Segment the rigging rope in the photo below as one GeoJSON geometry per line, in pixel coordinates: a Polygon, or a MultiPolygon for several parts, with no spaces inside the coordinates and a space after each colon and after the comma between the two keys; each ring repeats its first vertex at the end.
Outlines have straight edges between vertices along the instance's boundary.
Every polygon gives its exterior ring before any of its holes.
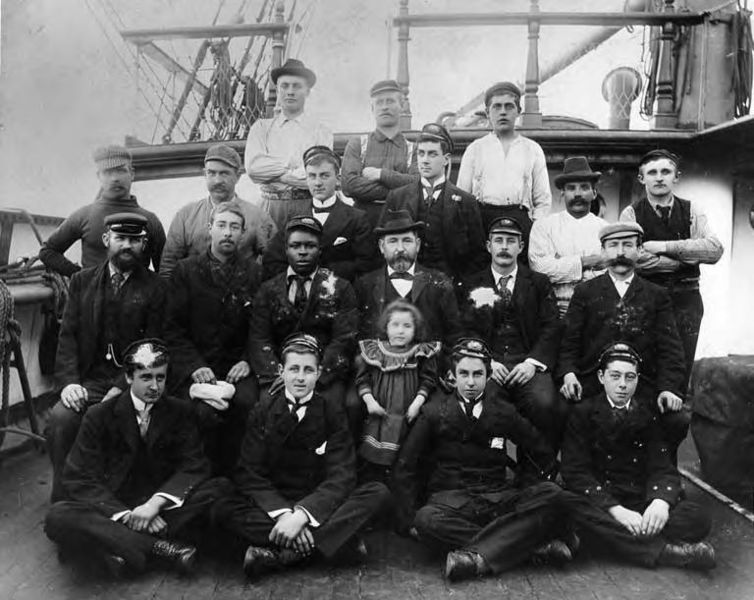
{"type": "Polygon", "coordinates": [[[14,304],[12,296],[6,283],[0,279],[0,368],[2,372],[2,397],[0,409],[0,445],[4,439],[9,417],[9,392],[11,349],[11,335],[20,335],[20,325],[14,318],[14,304]]]}
{"type": "Polygon", "coordinates": [[[733,35],[734,41],[733,46],[736,52],[733,77],[734,107],[734,116],[738,118],[749,114],[751,105],[753,70],[752,52],[754,51],[754,40],[752,39],[751,12],[742,6],[739,0],[738,5],[739,10],[733,17],[733,35]]]}

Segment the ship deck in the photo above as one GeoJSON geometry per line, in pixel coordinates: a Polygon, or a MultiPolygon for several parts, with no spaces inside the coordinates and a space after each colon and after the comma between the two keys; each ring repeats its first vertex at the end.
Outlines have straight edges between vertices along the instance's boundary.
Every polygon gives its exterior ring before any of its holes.
{"type": "MultiPolygon", "coordinates": [[[[449,585],[441,576],[442,558],[432,556],[417,543],[384,531],[373,531],[366,536],[371,555],[368,563],[358,568],[335,568],[319,565],[272,575],[254,584],[245,580],[238,562],[206,555],[200,561],[195,575],[185,579],[168,572],[154,571],[126,581],[112,581],[99,570],[60,562],[55,546],[45,537],[42,526],[50,490],[50,469],[47,456],[34,450],[5,458],[0,466],[0,595],[4,600],[175,599],[199,600],[266,599],[358,599],[385,600],[453,598],[457,600],[516,599],[561,600],[570,599],[747,600],[754,597],[754,526],[749,521],[687,481],[688,496],[711,507],[715,524],[711,540],[717,549],[718,567],[708,574],[671,569],[648,570],[626,566],[611,560],[580,553],[573,563],[562,569],[524,565],[500,576],[449,585]]],[[[684,467],[694,466],[687,449],[684,467]]]]}

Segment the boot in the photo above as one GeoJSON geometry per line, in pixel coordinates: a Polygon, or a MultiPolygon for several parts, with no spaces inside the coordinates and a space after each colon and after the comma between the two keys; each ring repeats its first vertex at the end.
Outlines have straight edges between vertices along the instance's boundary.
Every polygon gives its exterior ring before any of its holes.
{"type": "Polygon", "coordinates": [[[479,554],[474,552],[462,550],[457,550],[448,553],[446,559],[445,577],[450,581],[458,581],[475,577],[479,577],[491,572],[484,558],[479,554]]]}
{"type": "Polygon", "coordinates": [[[114,579],[125,579],[127,572],[127,565],[125,559],[119,555],[105,554],[102,558],[102,562],[109,575],[114,579]]]}
{"type": "Polygon", "coordinates": [[[243,567],[244,572],[249,579],[254,580],[265,574],[278,570],[301,561],[303,558],[294,551],[287,549],[281,549],[281,550],[265,547],[249,545],[244,556],[243,567]]]}
{"type": "Polygon", "coordinates": [[[704,541],[695,543],[667,544],[664,546],[658,559],[658,565],[670,566],[698,570],[712,570],[716,565],[715,552],[713,546],[709,543],[704,541]]]}
{"type": "Polygon", "coordinates": [[[531,560],[535,565],[549,565],[562,566],[572,560],[573,556],[568,544],[560,539],[554,539],[539,547],[532,553],[531,560]]]}
{"type": "Polygon", "coordinates": [[[152,555],[162,560],[183,575],[188,575],[193,569],[195,565],[197,551],[196,547],[168,540],[160,540],[155,542],[152,548],[152,555]]]}
{"type": "Polygon", "coordinates": [[[368,551],[364,540],[358,536],[354,536],[345,544],[341,547],[333,558],[334,563],[344,566],[356,566],[365,562],[368,557],[368,551]]]}

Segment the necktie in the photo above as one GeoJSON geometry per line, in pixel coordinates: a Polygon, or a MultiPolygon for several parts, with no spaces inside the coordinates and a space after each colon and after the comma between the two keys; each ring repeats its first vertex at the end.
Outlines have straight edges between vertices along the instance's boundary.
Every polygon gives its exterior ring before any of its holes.
{"type": "Polygon", "coordinates": [[[507,284],[511,277],[510,275],[501,277],[498,281],[498,291],[502,299],[504,304],[507,304],[511,301],[512,295],[511,291],[508,289],[507,284]]]}
{"type": "Polygon", "coordinates": [[[428,206],[432,205],[435,199],[434,195],[437,191],[442,190],[443,184],[441,184],[434,186],[422,186],[424,191],[425,198],[425,202],[428,206]]]}
{"type": "Polygon", "coordinates": [[[142,439],[146,438],[150,422],[150,412],[145,409],[138,412],[139,419],[138,420],[140,435],[142,439]]]}
{"type": "Polygon", "coordinates": [[[125,280],[125,276],[121,273],[116,271],[111,276],[111,283],[113,290],[116,295],[118,294],[125,280]]]}
{"type": "Polygon", "coordinates": [[[670,206],[659,206],[658,204],[657,208],[660,214],[661,221],[665,227],[669,227],[669,219],[671,208],[670,206]]]}
{"type": "Polygon", "coordinates": [[[408,272],[392,272],[389,277],[391,280],[396,279],[409,281],[413,281],[414,277],[415,276],[408,272]]]}
{"type": "Polygon", "coordinates": [[[296,288],[294,300],[294,306],[298,312],[302,312],[306,306],[307,298],[306,288],[305,284],[310,280],[309,276],[293,275],[290,279],[296,283],[296,288]]]}
{"type": "Polygon", "coordinates": [[[303,417],[303,414],[299,415],[299,411],[305,408],[306,404],[286,397],[291,415],[295,417],[299,423],[303,417]]]}
{"type": "Polygon", "coordinates": [[[463,408],[466,416],[469,421],[472,422],[476,420],[476,418],[473,413],[473,410],[477,403],[477,401],[463,400],[463,408]]]}

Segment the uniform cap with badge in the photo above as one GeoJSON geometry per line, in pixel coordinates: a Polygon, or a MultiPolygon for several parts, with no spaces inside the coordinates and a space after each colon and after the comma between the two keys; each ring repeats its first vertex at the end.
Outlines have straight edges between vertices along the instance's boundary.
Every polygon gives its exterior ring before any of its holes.
{"type": "Polygon", "coordinates": [[[281,346],[281,354],[284,354],[288,352],[304,351],[313,353],[319,357],[322,355],[322,347],[315,336],[301,332],[297,332],[286,337],[281,346]]]}
{"type": "Polygon", "coordinates": [[[321,238],[323,230],[322,225],[318,220],[311,216],[305,215],[301,215],[299,216],[295,216],[289,219],[285,226],[286,233],[296,230],[304,230],[313,233],[321,238]]]}
{"type": "Polygon", "coordinates": [[[137,213],[122,212],[108,215],[104,218],[104,224],[107,230],[124,236],[139,237],[147,235],[146,227],[148,223],[147,218],[137,213]]]}
{"type": "Polygon", "coordinates": [[[491,222],[488,228],[488,236],[494,233],[506,233],[521,236],[523,235],[523,230],[518,220],[510,216],[503,216],[495,219],[491,222]]]}

